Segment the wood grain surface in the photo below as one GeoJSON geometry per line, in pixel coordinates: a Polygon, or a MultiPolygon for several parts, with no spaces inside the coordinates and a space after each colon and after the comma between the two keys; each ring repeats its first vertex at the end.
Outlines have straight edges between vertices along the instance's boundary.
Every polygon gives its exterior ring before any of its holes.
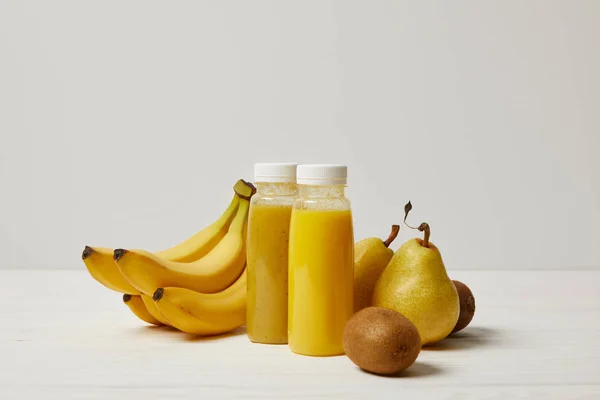
{"type": "Polygon", "coordinates": [[[431,348],[424,348],[415,364],[399,376],[381,377],[362,372],[347,357],[314,358],[293,355],[287,347],[250,344],[243,328],[230,334],[211,338],[197,338],[167,329],[147,326],[135,318],[122,302],[121,295],[103,288],[84,271],[32,271],[2,270],[0,274],[0,357],[0,399],[189,399],[249,398],[254,399],[473,399],[600,399],[600,271],[452,271],[451,276],[468,284],[476,295],[477,311],[472,324],[463,331],[431,348]]]}

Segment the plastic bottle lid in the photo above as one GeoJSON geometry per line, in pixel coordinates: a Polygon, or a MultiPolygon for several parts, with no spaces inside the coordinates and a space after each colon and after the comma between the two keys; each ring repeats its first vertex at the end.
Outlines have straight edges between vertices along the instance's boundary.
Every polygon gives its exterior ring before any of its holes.
{"type": "Polygon", "coordinates": [[[296,183],[296,171],[297,163],[256,163],[254,166],[254,178],[255,182],[277,183],[277,182],[288,183],[296,183]]]}
{"type": "Polygon", "coordinates": [[[346,185],[347,181],[347,166],[335,164],[304,164],[302,165],[298,165],[297,170],[297,183],[305,185],[346,185]]]}

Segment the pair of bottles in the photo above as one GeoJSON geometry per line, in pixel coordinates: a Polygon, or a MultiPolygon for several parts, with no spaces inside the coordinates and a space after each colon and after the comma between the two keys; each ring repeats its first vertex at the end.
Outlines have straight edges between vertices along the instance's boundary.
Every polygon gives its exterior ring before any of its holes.
{"type": "Polygon", "coordinates": [[[343,354],[342,338],[344,326],[353,313],[353,262],[354,245],[352,215],[349,202],[345,195],[347,168],[341,165],[301,165],[282,163],[263,163],[255,165],[255,183],[258,191],[251,202],[248,226],[247,251],[247,332],[251,342],[277,344],[288,344],[293,352],[306,355],[323,356],[343,354]]]}

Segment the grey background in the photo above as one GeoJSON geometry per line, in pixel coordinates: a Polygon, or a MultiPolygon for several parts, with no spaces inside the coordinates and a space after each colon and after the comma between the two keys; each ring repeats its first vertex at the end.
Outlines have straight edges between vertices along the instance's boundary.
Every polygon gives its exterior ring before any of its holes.
{"type": "MultiPolygon", "coordinates": [[[[79,256],[84,245],[162,249],[178,242],[213,220],[229,202],[232,184],[239,178],[252,179],[252,164],[259,161],[329,162],[348,164],[357,239],[368,236],[386,236],[390,225],[401,220],[405,201],[414,202],[413,224],[426,220],[432,225],[432,241],[440,247],[448,269],[594,268],[600,266],[598,248],[600,217],[599,143],[600,127],[600,1],[14,1],[0,0],[0,268],[83,268],[79,256]]],[[[416,234],[404,229],[395,246],[416,234]]]]}

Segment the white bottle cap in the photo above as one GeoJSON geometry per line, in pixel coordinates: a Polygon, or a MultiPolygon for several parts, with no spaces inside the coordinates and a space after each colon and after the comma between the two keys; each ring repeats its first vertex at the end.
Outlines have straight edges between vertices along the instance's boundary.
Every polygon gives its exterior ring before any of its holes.
{"type": "Polygon", "coordinates": [[[347,181],[347,166],[335,164],[305,164],[303,165],[298,165],[297,170],[297,183],[304,185],[346,185],[347,181]]]}
{"type": "Polygon", "coordinates": [[[255,182],[275,183],[279,182],[284,183],[296,183],[296,171],[297,163],[256,163],[254,166],[254,178],[255,182]]]}

